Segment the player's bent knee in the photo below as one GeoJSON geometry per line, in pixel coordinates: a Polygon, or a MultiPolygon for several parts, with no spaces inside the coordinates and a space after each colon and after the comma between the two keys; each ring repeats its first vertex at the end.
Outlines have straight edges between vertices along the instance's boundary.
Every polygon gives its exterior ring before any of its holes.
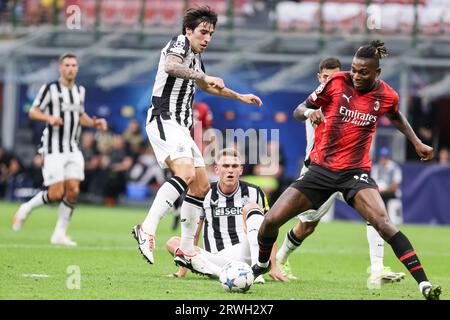
{"type": "Polygon", "coordinates": [[[395,233],[396,228],[390,221],[387,215],[378,218],[373,222],[371,223],[372,225],[377,231],[383,239],[389,238],[391,236],[395,233]]]}
{"type": "Polygon", "coordinates": [[[207,183],[203,183],[199,186],[198,191],[197,191],[199,195],[203,196],[207,196],[206,195],[210,189],[210,184],[209,182],[207,183]]]}
{"type": "Polygon", "coordinates": [[[57,189],[55,190],[49,190],[48,193],[48,197],[50,201],[51,202],[58,202],[62,200],[64,195],[64,190],[62,189],[57,189]]]}
{"type": "Polygon", "coordinates": [[[171,255],[173,255],[177,247],[178,248],[180,244],[180,237],[176,236],[172,236],[166,243],[166,248],[171,255]]]}
{"type": "Polygon", "coordinates": [[[186,173],[181,174],[177,174],[187,185],[191,185],[194,182],[195,178],[195,172],[192,173],[188,172],[186,173]]]}
{"type": "Polygon", "coordinates": [[[67,190],[67,197],[71,202],[75,202],[80,192],[80,191],[79,187],[72,187],[67,190]]]}

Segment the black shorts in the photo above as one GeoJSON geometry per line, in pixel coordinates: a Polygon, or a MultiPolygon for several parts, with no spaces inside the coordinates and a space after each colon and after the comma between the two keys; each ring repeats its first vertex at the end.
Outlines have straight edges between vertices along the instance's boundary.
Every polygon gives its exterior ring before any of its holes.
{"type": "Polygon", "coordinates": [[[296,188],[307,196],[313,204],[314,209],[318,209],[332,194],[338,191],[342,193],[347,203],[353,207],[353,199],[357,192],[363,189],[370,188],[378,189],[376,182],[370,177],[370,173],[361,169],[353,169],[341,171],[334,171],[319,165],[311,164],[309,167],[309,171],[291,184],[291,187],[296,188]]]}

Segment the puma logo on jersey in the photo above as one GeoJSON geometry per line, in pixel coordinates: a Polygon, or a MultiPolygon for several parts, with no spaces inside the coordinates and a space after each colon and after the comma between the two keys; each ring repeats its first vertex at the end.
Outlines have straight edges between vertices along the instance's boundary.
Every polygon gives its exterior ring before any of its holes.
{"type": "Polygon", "coordinates": [[[354,175],[354,179],[366,182],[367,183],[369,183],[368,178],[369,180],[369,178],[368,174],[364,173],[359,176],[357,175],[354,175]]]}
{"type": "Polygon", "coordinates": [[[351,96],[349,97],[345,94],[343,94],[342,97],[344,97],[347,101],[349,103],[351,98],[353,97],[351,96]]]}

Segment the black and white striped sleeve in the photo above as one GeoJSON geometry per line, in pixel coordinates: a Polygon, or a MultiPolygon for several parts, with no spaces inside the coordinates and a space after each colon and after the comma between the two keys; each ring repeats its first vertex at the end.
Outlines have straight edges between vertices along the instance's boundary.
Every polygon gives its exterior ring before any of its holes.
{"type": "Polygon", "coordinates": [[[84,87],[80,85],[78,88],[79,93],[80,97],[80,107],[81,105],[80,114],[81,114],[85,112],[85,106],[84,101],[85,103],[85,93],[86,91],[84,87]]]}
{"type": "Polygon", "coordinates": [[[189,41],[186,36],[182,35],[173,38],[170,43],[167,49],[167,55],[171,54],[176,55],[182,58],[182,59],[186,58],[189,52],[190,48],[190,46],[189,41]]]}
{"type": "Polygon", "coordinates": [[[259,187],[257,188],[258,196],[258,202],[257,204],[262,208],[263,208],[264,213],[267,213],[269,209],[269,205],[267,197],[263,190],[259,187]]]}
{"type": "Polygon", "coordinates": [[[44,111],[50,102],[51,100],[50,84],[44,84],[40,89],[38,93],[33,102],[32,107],[36,107],[38,108],[42,111],[44,111]]]}

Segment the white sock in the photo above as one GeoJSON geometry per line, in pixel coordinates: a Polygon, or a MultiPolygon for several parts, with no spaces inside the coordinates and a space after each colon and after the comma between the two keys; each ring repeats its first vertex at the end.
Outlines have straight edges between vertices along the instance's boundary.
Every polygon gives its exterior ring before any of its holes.
{"type": "Polygon", "coordinates": [[[301,245],[302,241],[298,239],[295,235],[293,231],[293,229],[291,229],[286,235],[285,239],[282,245],[278,250],[276,257],[277,261],[278,261],[283,264],[286,263],[287,260],[290,254],[293,252],[301,245]]]}
{"type": "Polygon", "coordinates": [[[197,229],[199,221],[203,208],[203,199],[196,197],[186,195],[181,207],[180,214],[181,235],[180,246],[181,251],[189,255],[193,255],[195,253],[194,244],[194,239],[197,229]]]}
{"type": "Polygon", "coordinates": [[[180,177],[174,176],[163,184],[158,191],[153,202],[143,223],[142,224],[142,228],[147,234],[155,235],[158,225],[162,217],[167,213],[169,209],[173,207],[173,204],[187,188],[186,184],[180,177]]]}
{"type": "Polygon", "coordinates": [[[60,234],[65,235],[69,226],[75,204],[68,202],[68,200],[67,199],[63,199],[60,203],[58,211],[59,216],[58,219],[54,232],[54,234],[60,234]]]}
{"type": "Polygon", "coordinates": [[[374,227],[368,224],[367,227],[367,237],[369,245],[369,249],[371,266],[371,274],[382,271],[384,268],[383,262],[384,254],[384,241],[374,227]]]}
{"type": "Polygon", "coordinates": [[[432,284],[428,281],[423,281],[419,283],[419,290],[422,294],[424,287],[432,286],[430,285],[432,284]]]}
{"type": "Polygon", "coordinates": [[[247,229],[247,237],[250,249],[251,259],[251,264],[252,266],[258,262],[259,249],[258,238],[258,232],[261,225],[264,219],[264,213],[259,209],[254,209],[250,210],[247,215],[247,219],[246,223],[247,229]]]}
{"type": "Polygon", "coordinates": [[[46,189],[45,191],[41,191],[39,192],[32,198],[28,201],[21,205],[21,213],[25,216],[22,218],[26,218],[31,211],[36,208],[49,203],[48,195],[48,191],[46,189]]]}

